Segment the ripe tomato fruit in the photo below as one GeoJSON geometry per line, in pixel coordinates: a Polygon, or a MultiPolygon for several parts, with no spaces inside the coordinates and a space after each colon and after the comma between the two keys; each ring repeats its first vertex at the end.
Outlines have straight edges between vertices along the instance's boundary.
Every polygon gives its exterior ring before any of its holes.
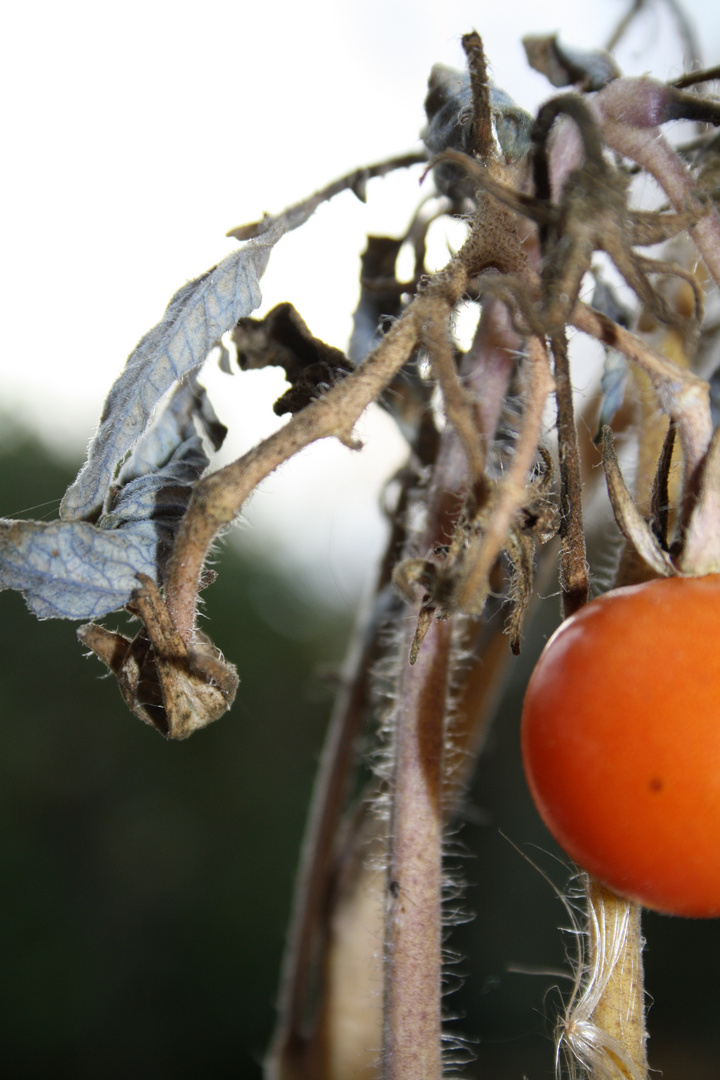
{"type": "Polygon", "coordinates": [[[669,578],[616,590],[591,602],[564,623],[549,640],[528,683],[522,718],[522,752],[527,781],[542,819],[562,848],[583,868],[618,893],[645,906],[671,914],[700,917],[720,916],[720,574],[701,578],[669,578]]]}

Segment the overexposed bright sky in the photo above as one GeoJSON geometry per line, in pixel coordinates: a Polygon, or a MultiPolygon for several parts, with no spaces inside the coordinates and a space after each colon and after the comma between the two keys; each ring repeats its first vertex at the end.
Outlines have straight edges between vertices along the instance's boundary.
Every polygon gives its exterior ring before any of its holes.
{"type": "MultiPolygon", "coordinates": [[[[243,0],[127,0],[122,4],[99,4],[94,0],[40,0],[5,6],[0,45],[0,86],[4,108],[2,189],[0,411],[35,428],[53,448],[80,460],[109,386],[141,335],[158,321],[174,290],[231,251],[226,229],[280,209],[355,166],[409,149],[418,142],[428,71],[436,60],[462,67],[461,34],[474,27],[482,34],[495,82],[531,111],[552,89],[527,66],[519,39],[524,33],[561,30],[564,43],[587,48],[603,44],[630,0],[442,0],[362,0],[248,3],[243,0]]],[[[358,258],[367,232],[403,230],[419,197],[417,175],[372,183],[366,208],[347,192],[277,247],[263,282],[264,311],[283,299],[294,302],[314,333],[344,348],[357,295],[358,258]]],[[[341,447],[325,450],[304,473],[285,471],[268,481],[248,515],[260,530],[267,521],[283,531],[313,516],[325,519],[327,558],[345,565],[346,549],[377,542],[376,479],[403,451],[389,424],[367,419],[368,449],[355,457],[341,447]],[[285,506],[285,519],[267,508],[272,501],[285,506]]],[[[270,407],[282,381],[270,372],[223,376],[213,368],[207,378],[218,412],[231,429],[230,452],[240,453],[277,424],[270,407]]],[[[637,23],[618,56],[626,73],[653,72],[664,78],[683,69],[669,9],[658,0],[637,23]]],[[[687,0],[685,7],[698,29],[706,63],[717,62],[720,52],[720,11],[715,0],[687,0]]]]}

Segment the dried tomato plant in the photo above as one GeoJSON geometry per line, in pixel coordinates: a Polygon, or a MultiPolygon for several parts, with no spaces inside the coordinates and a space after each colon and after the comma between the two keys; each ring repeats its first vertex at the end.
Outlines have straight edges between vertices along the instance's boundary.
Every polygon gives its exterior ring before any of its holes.
{"type": "MultiPolygon", "coordinates": [[[[569,341],[577,330],[606,347],[603,389],[585,407],[585,420],[602,426],[603,459],[611,501],[625,545],[617,580],[720,570],[718,511],[720,437],[714,434],[709,387],[716,330],[704,311],[720,280],[720,221],[717,192],[719,102],[703,91],[715,71],[694,71],[679,85],[622,76],[609,53],[566,50],[555,37],[526,39],[527,59],[560,90],[531,117],[490,81],[480,36],[465,36],[466,71],[436,66],[430,76],[423,150],[358,170],[278,215],[231,231],[241,247],[174,295],[161,322],[141,340],[110,393],[86,462],[63,501],[58,522],[0,522],[0,587],[20,590],[36,616],[86,620],[77,635],[116,676],[130,710],[169,738],[183,738],[230,710],[239,684],[235,669],[197,626],[198,595],[213,577],[204,567],[212,546],[267,475],[310,443],[331,437],[356,450],[355,423],[373,401],[395,417],[408,442],[408,463],[392,484],[391,533],[369,616],[358,630],[328,735],[310,814],[282,980],[278,1026],[266,1069],[270,1078],[382,1076],[390,1080],[432,1080],[460,1064],[443,1046],[441,995],[443,923],[443,835],[484,739],[497,687],[520,644],[539,561],[545,574],[557,554],[564,615],[586,603],[590,589],[582,508],[592,489],[592,447],[579,445],[569,341]],[[364,201],[369,180],[421,164],[434,191],[398,237],[368,237],[350,355],[317,340],[289,301],[256,320],[262,272],[284,234],[302,226],[320,204],[348,188],[364,201]],[[206,472],[225,435],[196,376],[201,364],[228,332],[241,368],[281,365],[291,386],[274,408],[288,423],[233,464],[206,472]],[[427,273],[425,247],[429,225],[445,215],[462,218],[466,240],[439,273],[427,273]],[[358,735],[376,730],[370,790],[350,798],[358,735]],[[612,426],[642,451],[633,496],[626,487],[613,449],[612,426]],[[94,620],[124,607],[142,624],[132,641],[94,620]],[[464,350],[453,334],[457,311],[467,303],[478,310],[474,337],[464,350]],[[636,177],[652,177],[661,193],[656,210],[635,205],[636,177]],[[670,143],[664,125],[683,119],[696,122],[699,133],[684,145],[670,143]],[[415,254],[412,280],[398,280],[395,267],[403,247],[415,254]],[[382,956],[382,995],[374,964],[382,956]]],[[[639,910],[588,880],[586,892],[586,959],[558,1035],[572,1076],[639,1078],[647,1074],[639,910]]]]}

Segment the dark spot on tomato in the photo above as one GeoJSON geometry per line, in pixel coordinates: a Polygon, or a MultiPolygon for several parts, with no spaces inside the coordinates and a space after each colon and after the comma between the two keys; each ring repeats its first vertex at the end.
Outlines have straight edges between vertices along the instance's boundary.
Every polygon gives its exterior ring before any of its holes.
{"type": "Polygon", "coordinates": [[[654,776],[649,779],[648,786],[649,790],[653,793],[660,793],[664,787],[664,783],[663,779],[657,776],[654,776]]]}

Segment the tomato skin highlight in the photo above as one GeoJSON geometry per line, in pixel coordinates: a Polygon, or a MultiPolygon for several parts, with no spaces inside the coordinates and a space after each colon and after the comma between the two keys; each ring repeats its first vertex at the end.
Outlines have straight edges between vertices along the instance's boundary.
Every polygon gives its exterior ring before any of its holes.
{"type": "Polygon", "coordinates": [[[548,642],[527,685],[522,718],[522,751],[526,778],[540,816],[559,844],[580,866],[621,895],[664,913],[697,917],[720,917],[720,574],[699,578],[667,578],[616,590],[592,601],[561,625],[548,642]]]}

